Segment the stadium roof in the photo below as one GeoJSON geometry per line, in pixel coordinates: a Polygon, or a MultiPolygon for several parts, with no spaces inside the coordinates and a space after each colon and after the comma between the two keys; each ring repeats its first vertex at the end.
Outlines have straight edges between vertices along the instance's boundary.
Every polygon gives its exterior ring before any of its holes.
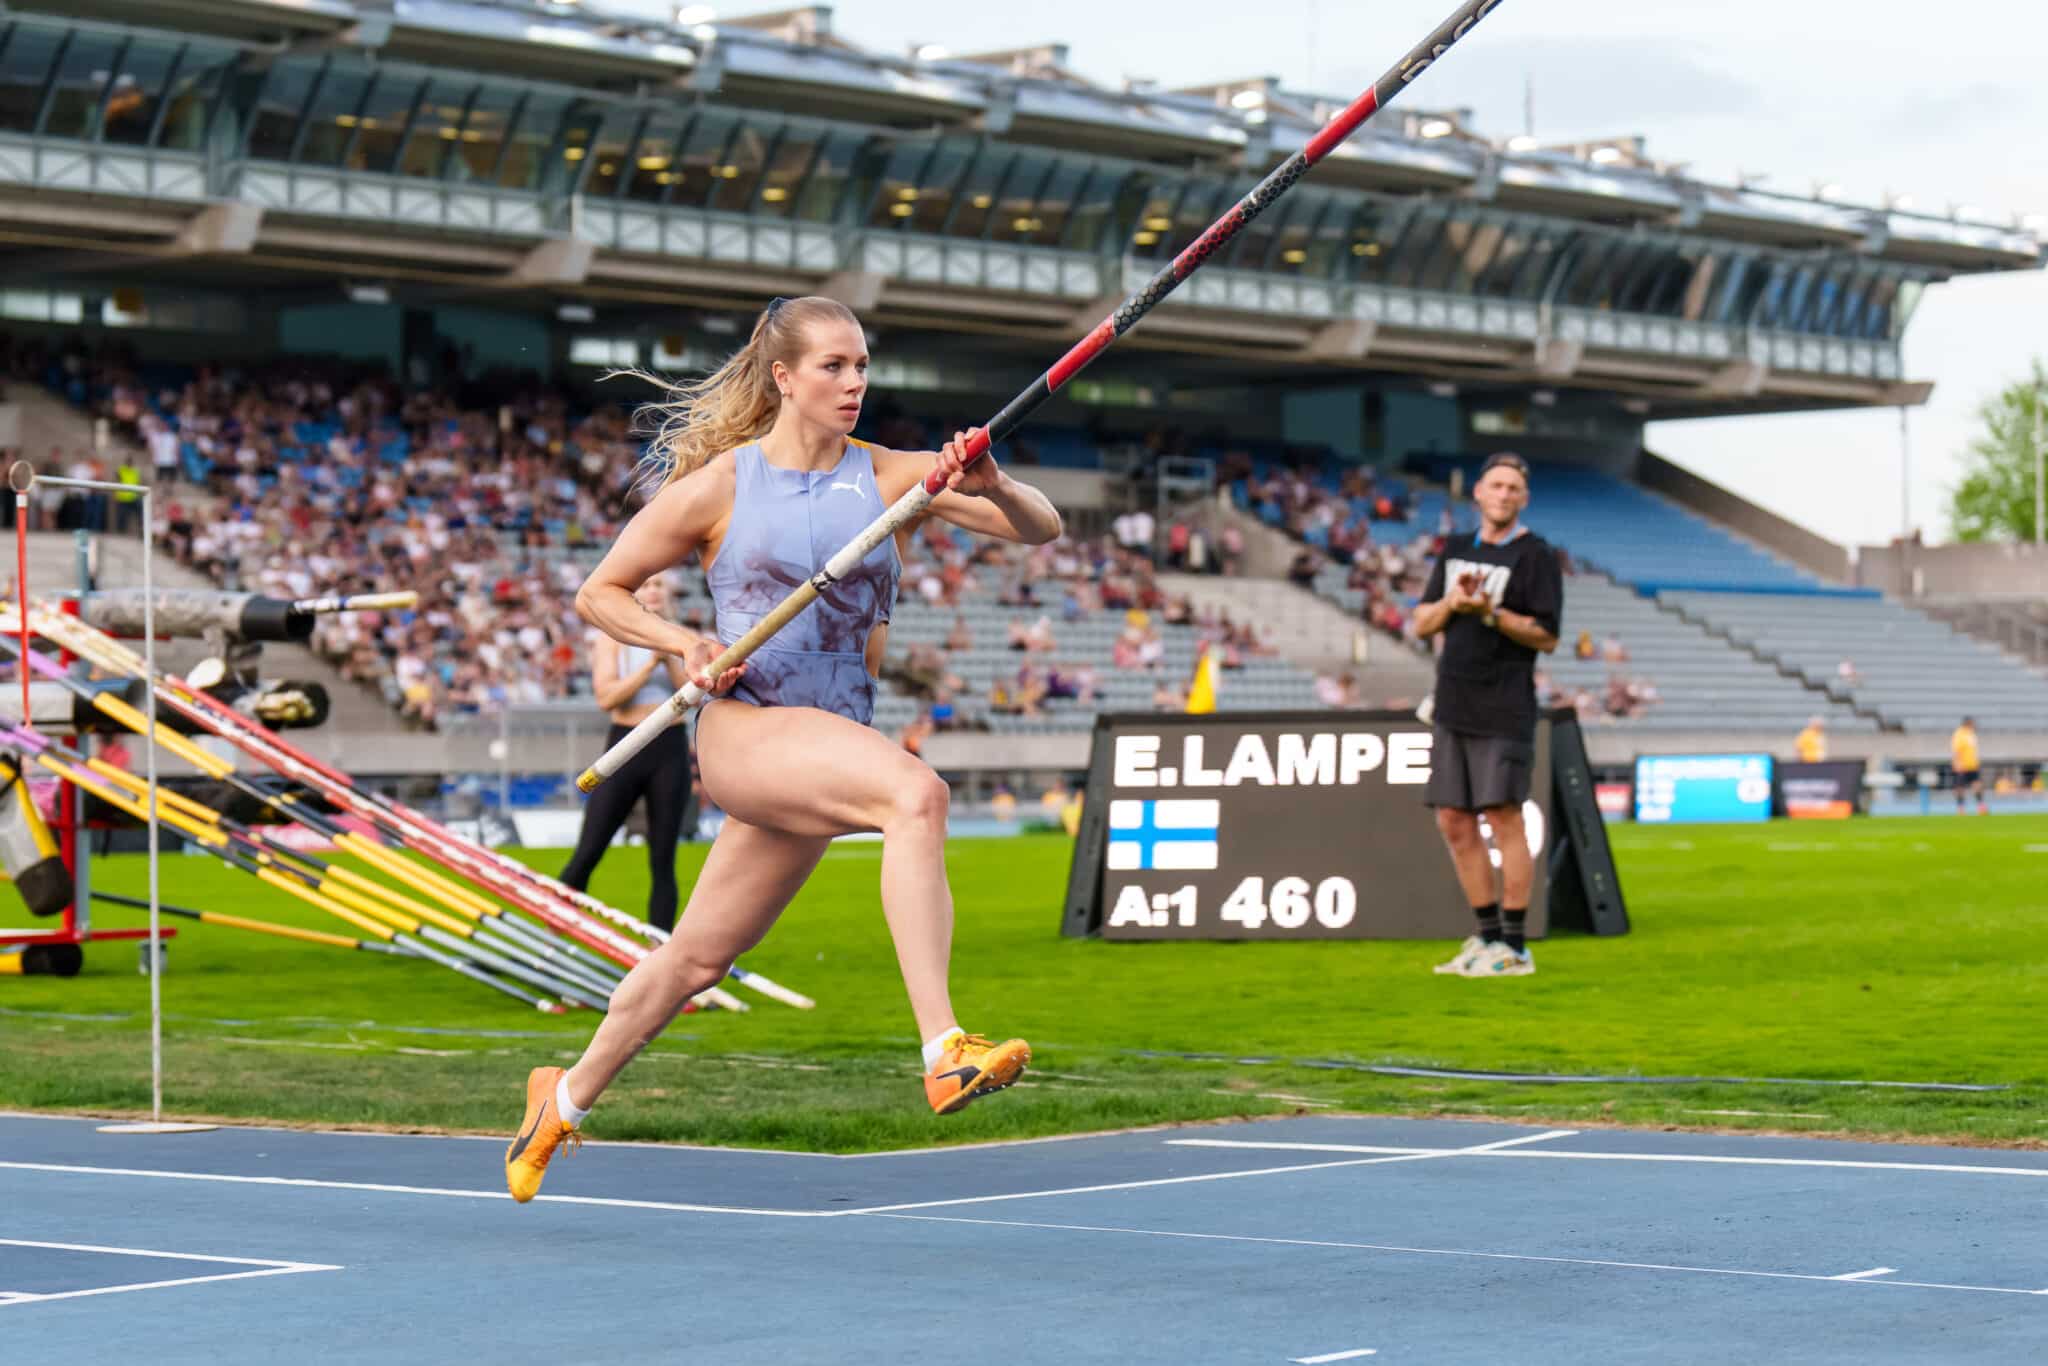
{"type": "MultiPolygon", "coordinates": [[[[17,0],[13,8],[163,25],[243,39],[356,46],[384,56],[583,83],[654,84],[778,110],[930,128],[972,128],[1023,141],[1144,158],[1219,162],[1260,170],[1297,149],[1349,99],[1289,89],[1270,76],[1178,90],[1137,82],[1110,89],[1075,73],[1064,45],[960,55],[932,45],[902,56],[866,48],[835,31],[830,6],[810,6],[699,20],[709,6],[680,4],[667,22],[583,0],[17,0]]],[[[1941,216],[1909,211],[1901,201],[1875,206],[1710,183],[1688,176],[1683,165],[1651,159],[1639,139],[1621,138],[1546,147],[1526,137],[1493,139],[1470,127],[1469,112],[1400,106],[1337,149],[1317,172],[1319,180],[1377,190],[1454,192],[1503,206],[1614,223],[1657,222],[1737,240],[1782,245],[1860,245],[1881,257],[1953,271],[2030,268],[2048,259],[2048,221],[1989,222],[1965,213],[1941,216]]]]}

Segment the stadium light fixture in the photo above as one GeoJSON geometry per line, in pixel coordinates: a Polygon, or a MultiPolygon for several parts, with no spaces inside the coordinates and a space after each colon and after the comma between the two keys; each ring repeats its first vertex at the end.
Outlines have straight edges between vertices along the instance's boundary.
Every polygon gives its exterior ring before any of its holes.
{"type": "Polygon", "coordinates": [[[346,288],[347,296],[351,302],[361,304],[388,304],[392,299],[387,285],[371,283],[351,283],[346,288]]]}
{"type": "Polygon", "coordinates": [[[945,60],[952,55],[950,48],[940,44],[924,44],[918,46],[915,51],[915,59],[921,62],[935,62],[945,60]]]}
{"type": "Polygon", "coordinates": [[[1915,198],[1910,194],[1900,194],[1892,196],[1887,196],[1886,206],[1891,209],[1901,211],[1911,211],[1915,206],[1915,198]]]}
{"type": "Polygon", "coordinates": [[[1135,234],[1132,239],[1134,244],[1140,246],[1153,246],[1159,239],[1158,233],[1148,230],[1142,230],[1135,234]]]}
{"type": "Polygon", "coordinates": [[[778,186],[770,186],[762,189],[761,196],[764,202],[779,203],[786,201],[788,197],[788,189],[778,186]]]}
{"type": "Polygon", "coordinates": [[[1172,226],[1172,220],[1165,216],[1152,216],[1144,219],[1141,226],[1147,231],[1158,233],[1170,230],[1172,226]]]}
{"type": "Polygon", "coordinates": [[[1251,110],[1261,108],[1266,104],[1265,91],[1258,89],[1245,89],[1232,94],[1230,102],[1232,106],[1240,110],[1251,110]]]}
{"type": "Polygon", "coordinates": [[[1831,201],[1839,197],[1843,192],[1843,186],[1838,182],[1829,181],[1816,184],[1813,192],[1816,199],[1823,201],[1831,201]]]}
{"type": "Polygon", "coordinates": [[[588,304],[571,302],[559,304],[556,311],[557,319],[563,322],[588,324],[595,321],[595,309],[588,304]]]}
{"type": "Polygon", "coordinates": [[[1427,139],[1438,139],[1449,135],[1455,131],[1455,126],[1449,119],[1433,118],[1422,122],[1418,130],[1420,137],[1427,139]]]}
{"type": "Polygon", "coordinates": [[[974,208],[981,209],[987,209],[992,205],[993,200],[991,195],[985,193],[972,196],[971,203],[974,208]]]}
{"type": "Polygon", "coordinates": [[[1977,205],[1967,204],[1952,205],[1950,217],[1955,220],[1975,219],[1979,212],[1977,205]]]}
{"type": "Polygon", "coordinates": [[[1625,154],[1620,148],[1612,146],[1603,146],[1593,149],[1590,155],[1590,159],[1594,164],[1603,165],[1611,165],[1622,161],[1625,154]]]}
{"type": "Polygon", "coordinates": [[[907,202],[899,202],[891,205],[889,212],[892,217],[901,218],[908,218],[915,213],[914,205],[907,202]]]}
{"type": "Polygon", "coordinates": [[[1510,137],[1506,143],[1507,151],[1518,153],[1525,153],[1537,150],[1540,144],[1537,138],[1526,134],[1510,137]]]}
{"type": "Polygon", "coordinates": [[[710,23],[716,16],[716,10],[711,6],[698,4],[679,6],[674,13],[674,21],[678,27],[689,28],[710,23]]]}
{"type": "Polygon", "coordinates": [[[1299,265],[1305,262],[1308,256],[1304,249],[1292,248],[1282,252],[1282,260],[1287,264],[1299,265]]]}

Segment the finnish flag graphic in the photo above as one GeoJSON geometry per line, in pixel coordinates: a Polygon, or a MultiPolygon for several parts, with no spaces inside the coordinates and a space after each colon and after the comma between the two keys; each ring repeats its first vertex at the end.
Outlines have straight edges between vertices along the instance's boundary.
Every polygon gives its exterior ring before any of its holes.
{"type": "Polygon", "coordinates": [[[1176,799],[1154,800],[1121,799],[1110,802],[1106,867],[1111,870],[1211,870],[1218,869],[1219,799],[1176,799]]]}

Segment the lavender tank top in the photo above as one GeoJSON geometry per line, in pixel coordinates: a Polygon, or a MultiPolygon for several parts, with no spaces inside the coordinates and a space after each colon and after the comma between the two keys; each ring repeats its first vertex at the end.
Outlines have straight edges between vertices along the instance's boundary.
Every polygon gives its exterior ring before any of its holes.
{"type": "MultiPolygon", "coordinates": [[[[822,472],[792,470],[769,463],[756,443],[735,450],[733,508],[725,538],[707,576],[720,642],[733,643],[884,512],[869,449],[849,440],[838,464],[822,472]]],[[[901,570],[892,538],[875,547],[853,572],[826,590],[749,659],[745,675],[729,696],[759,706],[807,706],[833,712],[865,725],[872,721],[875,683],[867,671],[865,653],[869,632],[889,619],[901,570]]]]}

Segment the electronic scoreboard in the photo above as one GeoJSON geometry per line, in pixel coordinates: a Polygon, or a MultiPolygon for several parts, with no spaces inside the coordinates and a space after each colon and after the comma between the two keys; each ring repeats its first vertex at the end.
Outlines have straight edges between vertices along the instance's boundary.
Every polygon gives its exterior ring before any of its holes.
{"type": "MultiPolygon", "coordinates": [[[[1422,791],[1430,773],[1432,732],[1409,712],[1314,711],[1281,713],[1121,714],[1098,717],[1063,921],[1065,933],[1120,939],[1457,938],[1468,932],[1470,914],[1422,791]]],[[[1524,827],[1537,865],[1528,932],[1540,937],[1553,919],[1560,873],[1568,893],[1562,920],[1603,933],[1625,932],[1626,919],[1577,726],[1562,715],[1540,721],[1524,827]]]]}

